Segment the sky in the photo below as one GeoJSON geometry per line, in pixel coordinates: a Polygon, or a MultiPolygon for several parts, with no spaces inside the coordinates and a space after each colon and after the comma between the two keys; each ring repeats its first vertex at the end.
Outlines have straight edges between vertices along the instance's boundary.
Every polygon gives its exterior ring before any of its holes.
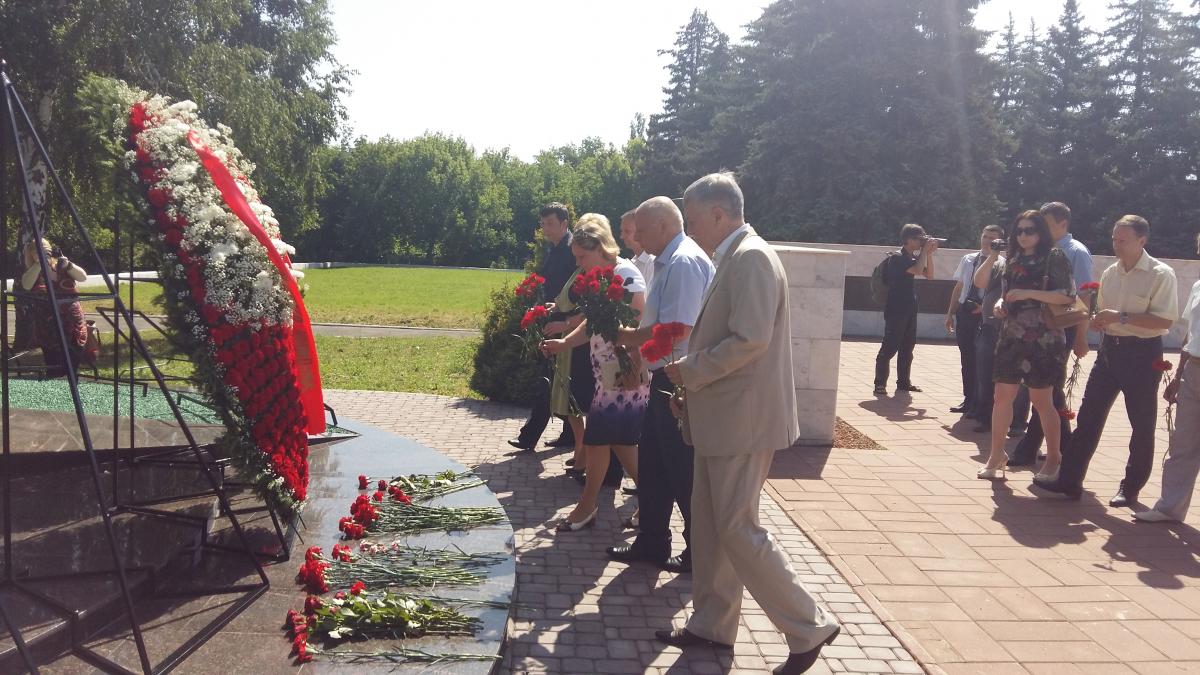
{"type": "MultiPolygon", "coordinates": [[[[694,8],[699,8],[736,43],[744,34],[744,25],[758,17],[766,0],[512,0],[331,0],[338,42],[333,54],[345,66],[357,72],[351,79],[351,92],[345,99],[352,137],[408,139],[432,131],[463,137],[478,150],[508,148],[516,156],[528,160],[541,150],[595,136],[618,145],[626,141],[635,113],[652,114],[661,110],[668,58],[656,52],[672,47],[676,32],[687,22],[694,8]]],[[[1024,33],[1031,18],[1044,27],[1055,22],[1062,9],[1059,0],[987,0],[976,13],[976,26],[997,32],[1007,23],[1009,11],[1024,33]]],[[[1078,0],[1085,19],[1095,27],[1103,26],[1109,0],[1078,0]]]]}

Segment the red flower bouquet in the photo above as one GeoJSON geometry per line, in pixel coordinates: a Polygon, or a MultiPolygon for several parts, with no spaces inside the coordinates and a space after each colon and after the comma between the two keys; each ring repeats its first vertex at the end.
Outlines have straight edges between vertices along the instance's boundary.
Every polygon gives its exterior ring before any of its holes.
{"type": "Polygon", "coordinates": [[[626,288],[630,282],[614,272],[614,267],[596,268],[583,275],[577,275],[570,292],[578,298],[577,303],[587,322],[588,336],[599,336],[613,345],[623,376],[634,372],[632,361],[627,351],[617,343],[620,328],[637,326],[637,313],[632,306],[633,293],[626,288]]]}

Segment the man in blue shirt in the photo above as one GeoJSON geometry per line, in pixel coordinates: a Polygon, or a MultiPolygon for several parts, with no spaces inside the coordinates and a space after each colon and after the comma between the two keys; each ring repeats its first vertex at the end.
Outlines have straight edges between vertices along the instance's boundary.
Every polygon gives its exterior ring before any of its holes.
{"type": "Polygon", "coordinates": [[[655,256],[655,270],[638,329],[625,329],[620,342],[629,346],[638,346],[650,340],[654,325],[677,322],[685,325],[684,337],[676,343],[670,357],[648,365],[652,374],[649,403],[644,418],[638,453],[638,495],[640,531],[632,545],[607,548],[610,558],[623,562],[646,561],[675,573],[691,571],[690,533],[694,448],[684,441],[678,421],[670,408],[670,393],[675,389],[664,371],[665,366],[687,354],[688,338],[700,312],[705,294],[715,275],[715,267],[700,246],[684,233],[683,216],[673,201],[666,197],[654,197],[640,205],[635,213],[638,241],[644,249],[655,256]],[[684,521],[685,550],[672,558],[670,521],[673,504],[678,506],[684,521]]]}
{"type": "MultiPolygon", "coordinates": [[[[1038,209],[1048,225],[1056,246],[1063,251],[1071,265],[1073,278],[1077,289],[1093,280],[1093,261],[1089,249],[1069,233],[1071,211],[1063,202],[1048,202],[1038,209]]],[[[1007,466],[1027,466],[1035,463],[1044,437],[1038,413],[1033,411],[1026,434],[1017,445],[1007,466]]],[[[1066,339],[1077,357],[1082,358],[1088,354],[1087,332],[1073,327],[1066,329],[1066,339]]],[[[1064,370],[1063,379],[1053,390],[1053,404],[1058,411],[1067,408],[1063,384],[1067,375],[1064,370]]],[[[1071,434],[1070,422],[1064,418],[1060,418],[1061,448],[1066,448],[1071,434]]]]}

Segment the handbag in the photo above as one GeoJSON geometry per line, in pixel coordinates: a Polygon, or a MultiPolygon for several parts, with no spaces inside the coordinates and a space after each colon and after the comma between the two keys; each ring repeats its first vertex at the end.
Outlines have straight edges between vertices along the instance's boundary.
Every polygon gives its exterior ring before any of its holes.
{"type": "MultiPolygon", "coordinates": [[[[1065,329],[1080,325],[1088,321],[1090,317],[1087,305],[1077,294],[1072,303],[1064,305],[1042,303],[1042,313],[1043,321],[1050,327],[1054,329],[1065,329]]],[[[1048,290],[1050,257],[1048,254],[1047,258],[1042,290],[1048,290]]]]}

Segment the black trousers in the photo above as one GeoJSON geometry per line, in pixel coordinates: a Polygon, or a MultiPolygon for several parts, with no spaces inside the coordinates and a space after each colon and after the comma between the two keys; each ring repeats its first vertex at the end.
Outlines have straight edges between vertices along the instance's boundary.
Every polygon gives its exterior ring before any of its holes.
{"type": "Polygon", "coordinates": [[[1081,489],[1091,459],[1095,453],[1110,410],[1118,395],[1122,393],[1132,429],[1125,477],[1120,486],[1128,493],[1137,493],[1144,487],[1151,473],[1154,455],[1158,392],[1161,373],[1153,368],[1153,362],[1163,359],[1162,339],[1117,338],[1105,336],[1094,366],[1090,372],[1077,419],[1077,427],[1065,449],[1060,478],[1061,485],[1076,489],[1081,489]]]}
{"type": "MultiPolygon", "coordinates": [[[[517,440],[525,446],[535,447],[543,434],[551,418],[550,403],[550,389],[554,369],[553,360],[544,359],[540,362],[539,371],[541,378],[535,390],[535,395],[531,403],[532,407],[529,417],[520,430],[517,440]]],[[[569,425],[564,422],[562,436],[573,441],[573,433],[569,425]]]]}
{"type": "Polygon", "coordinates": [[[694,468],[694,449],[684,441],[676,419],[670,410],[668,392],[673,391],[673,386],[663,370],[653,371],[650,398],[644,420],[638,455],[639,482],[638,495],[640,531],[632,545],[638,552],[653,560],[664,560],[670,556],[672,536],[670,526],[673,504],[678,505],[684,521],[683,535],[685,542],[684,560],[690,561],[690,547],[691,499],[694,468]]]}
{"type": "Polygon", "coordinates": [[[978,381],[979,375],[976,350],[976,344],[982,321],[982,314],[977,314],[964,307],[960,307],[955,316],[955,332],[957,345],[960,353],[960,359],[963,393],[967,411],[975,412],[978,392],[978,381]]]}
{"type": "Polygon", "coordinates": [[[917,311],[915,307],[909,312],[889,316],[885,311],[885,331],[883,341],[876,360],[875,378],[874,383],[876,387],[886,386],[889,375],[890,360],[897,355],[897,386],[911,386],[911,368],[916,340],[917,311]]]}
{"type": "MultiPolygon", "coordinates": [[[[1036,460],[1039,449],[1044,440],[1044,433],[1038,412],[1035,407],[1031,413],[1026,433],[1018,443],[1012,455],[1012,460],[1031,462],[1036,460]]],[[[1063,410],[1067,407],[1064,386],[1067,373],[1064,369],[1062,376],[1052,390],[1052,401],[1056,410],[1063,410]]],[[[1067,419],[1060,417],[1060,449],[1066,448],[1072,433],[1070,423],[1067,419]]],[[[1077,331],[1076,326],[1065,330],[1066,340],[1069,350],[1074,343],[1077,331]]],[[[1071,360],[1069,355],[1067,368],[1071,360]]]]}

